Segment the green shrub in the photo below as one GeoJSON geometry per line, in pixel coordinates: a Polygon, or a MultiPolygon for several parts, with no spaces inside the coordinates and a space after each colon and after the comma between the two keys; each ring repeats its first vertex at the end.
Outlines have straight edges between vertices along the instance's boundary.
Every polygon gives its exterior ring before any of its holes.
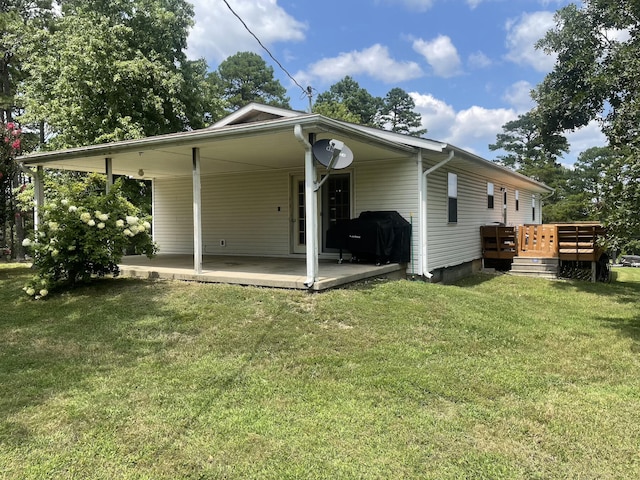
{"type": "Polygon", "coordinates": [[[151,218],[142,216],[139,209],[122,196],[122,182],[116,182],[108,194],[97,194],[89,188],[93,179],[88,177],[81,185],[61,191],[59,197],[45,204],[41,212],[41,223],[32,238],[27,238],[23,243],[33,256],[33,264],[38,274],[23,288],[27,294],[37,299],[48,295],[51,291],[72,287],[76,284],[86,282],[93,278],[110,274],[116,276],[120,273],[118,265],[124,253],[143,254],[151,258],[156,252],[156,247],[151,238],[151,218]]]}

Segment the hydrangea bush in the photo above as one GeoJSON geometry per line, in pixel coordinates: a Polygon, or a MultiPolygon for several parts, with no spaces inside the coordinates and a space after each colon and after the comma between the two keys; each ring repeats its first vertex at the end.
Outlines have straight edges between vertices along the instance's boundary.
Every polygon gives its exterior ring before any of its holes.
{"type": "Polygon", "coordinates": [[[138,209],[121,194],[121,182],[116,182],[108,194],[88,194],[81,189],[67,191],[65,196],[45,204],[41,212],[41,222],[38,229],[31,238],[26,238],[23,244],[33,256],[33,264],[38,274],[23,288],[27,294],[37,299],[47,296],[50,291],[71,287],[78,283],[109,274],[117,276],[119,272],[118,264],[125,253],[143,254],[151,258],[157,251],[151,237],[150,217],[143,217],[138,209]]]}

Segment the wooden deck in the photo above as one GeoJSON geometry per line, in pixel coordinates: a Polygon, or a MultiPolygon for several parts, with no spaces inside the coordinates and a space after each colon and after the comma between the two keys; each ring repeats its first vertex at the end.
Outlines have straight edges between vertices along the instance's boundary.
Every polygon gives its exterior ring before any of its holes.
{"type": "Polygon", "coordinates": [[[512,262],[512,272],[536,273],[537,265],[541,266],[540,270],[541,276],[549,276],[550,272],[547,260],[553,259],[558,272],[565,263],[591,262],[591,277],[595,282],[596,272],[596,264],[602,261],[605,251],[600,244],[600,239],[606,236],[605,228],[601,224],[593,223],[561,223],[557,224],[521,225],[516,227],[500,226],[482,226],[480,230],[482,242],[483,259],[512,262]]]}

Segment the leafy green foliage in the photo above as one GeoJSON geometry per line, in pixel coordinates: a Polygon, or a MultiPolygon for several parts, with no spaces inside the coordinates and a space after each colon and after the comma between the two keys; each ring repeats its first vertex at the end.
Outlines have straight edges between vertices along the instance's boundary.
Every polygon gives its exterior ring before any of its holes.
{"type": "Polygon", "coordinates": [[[312,112],[331,118],[356,124],[361,124],[362,122],[360,117],[356,114],[348,110],[348,109],[344,103],[340,103],[336,101],[328,101],[314,104],[312,112]]]}
{"type": "Polygon", "coordinates": [[[503,132],[497,135],[496,143],[489,145],[490,151],[502,150],[508,153],[496,157],[496,162],[514,170],[544,183],[554,188],[554,194],[546,199],[543,212],[543,219],[548,222],[575,221],[582,218],[572,218],[576,213],[575,199],[568,200],[567,183],[570,172],[558,163],[558,159],[564,152],[569,152],[569,146],[566,138],[559,134],[544,134],[541,127],[540,118],[535,110],[518,117],[517,119],[506,123],[503,127],[503,132]]]}
{"type": "Polygon", "coordinates": [[[415,101],[402,89],[397,87],[390,90],[385,97],[380,107],[378,122],[385,127],[389,126],[391,131],[395,132],[419,137],[426,133],[426,129],[421,128],[422,122],[421,115],[414,111],[415,107],[415,101]]]}
{"type": "Polygon", "coordinates": [[[67,0],[63,4],[63,15],[56,18],[50,31],[37,31],[25,47],[29,77],[25,80],[23,89],[26,111],[23,119],[36,123],[43,121],[55,132],[48,147],[58,148],[99,143],[178,131],[204,126],[204,104],[196,94],[204,84],[204,71],[202,63],[187,61],[184,52],[188,30],[192,23],[193,8],[184,0],[88,1],[67,0]]]}
{"type": "Polygon", "coordinates": [[[602,171],[606,173],[602,214],[616,245],[640,237],[640,224],[637,213],[640,197],[640,108],[640,41],[638,25],[640,17],[640,3],[629,0],[586,0],[579,6],[573,3],[559,10],[556,15],[557,26],[547,33],[538,46],[548,53],[558,55],[556,65],[534,92],[545,133],[549,134],[579,128],[594,120],[600,120],[615,156],[602,171]]]}
{"type": "Polygon", "coordinates": [[[26,294],[39,298],[47,295],[51,289],[67,287],[90,280],[93,276],[116,275],[120,272],[118,265],[125,251],[152,257],[157,250],[150,237],[150,217],[142,217],[141,212],[122,195],[122,181],[118,180],[107,195],[97,194],[96,189],[102,180],[99,176],[91,175],[82,182],[77,182],[59,190],[57,197],[45,205],[42,210],[42,221],[33,239],[26,239],[23,244],[33,252],[33,262],[38,274],[25,288],[26,294]]]}
{"type": "Polygon", "coordinates": [[[286,90],[274,76],[274,70],[259,55],[252,52],[239,52],[221,62],[216,72],[212,72],[208,77],[208,82],[221,93],[227,107],[233,111],[252,102],[256,102],[284,108],[290,108],[289,99],[286,95],[286,90]]]}
{"type": "Polygon", "coordinates": [[[329,104],[329,109],[336,109],[330,106],[337,103],[343,104],[347,111],[356,118],[360,119],[360,123],[370,126],[377,126],[378,122],[378,115],[382,102],[381,98],[372,96],[367,90],[363,88],[350,76],[345,76],[344,78],[330,87],[328,91],[319,94],[314,105],[314,111],[319,108],[325,108],[320,105],[329,104]]]}

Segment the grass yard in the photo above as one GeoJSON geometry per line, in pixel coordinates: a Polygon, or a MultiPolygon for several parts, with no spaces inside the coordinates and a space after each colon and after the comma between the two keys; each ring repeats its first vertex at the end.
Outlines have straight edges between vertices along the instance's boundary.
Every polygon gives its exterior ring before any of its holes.
{"type": "Polygon", "coordinates": [[[368,286],[319,294],[207,284],[110,280],[44,301],[29,301],[20,289],[31,274],[25,266],[0,264],[0,479],[402,479],[605,479],[640,478],[640,269],[618,269],[613,284],[558,282],[506,276],[474,276],[454,286],[404,282],[377,282],[368,286]]]}

